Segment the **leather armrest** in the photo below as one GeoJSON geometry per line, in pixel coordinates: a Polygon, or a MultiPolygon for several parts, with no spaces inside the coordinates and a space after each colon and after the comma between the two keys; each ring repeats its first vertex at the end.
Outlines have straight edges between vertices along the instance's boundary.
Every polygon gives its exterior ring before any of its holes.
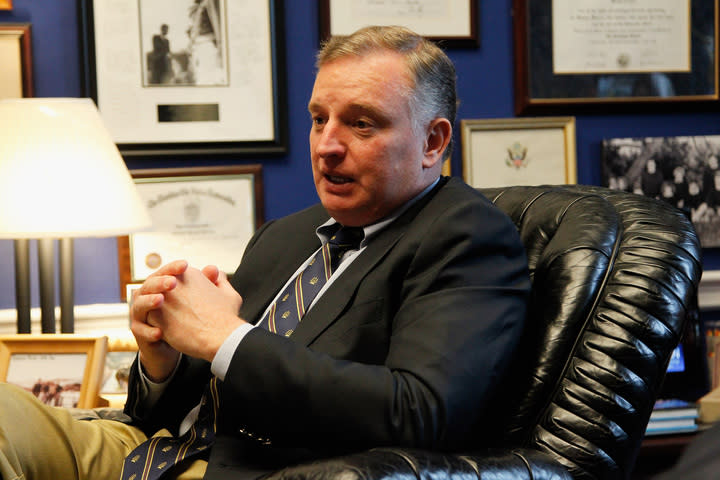
{"type": "Polygon", "coordinates": [[[265,480],[333,480],[339,478],[343,480],[379,480],[405,478],[430,479],[435,480],[449,479],[536,480],[572,480],[571,473],[547,455],[532,449],[493,450],[465,455],[457,454],[446,454],[414,449],[388,448],[378,448],[367,451],[285,468],[268,476],[265,480]]]}

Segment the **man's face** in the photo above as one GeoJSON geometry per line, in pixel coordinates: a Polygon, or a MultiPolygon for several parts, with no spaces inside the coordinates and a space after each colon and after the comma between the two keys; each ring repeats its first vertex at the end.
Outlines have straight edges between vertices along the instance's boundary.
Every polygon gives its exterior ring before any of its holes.
{"type": "Polygon", "coordinates": [[[427,126],[415,129],[412,122],[413,115],[408,97],[412,80],[400,55],[390,52],[382,52],[363,57],[350,57],[338,59],[324,65],[319,70],[308,107],[313,121],[309,137],[314,180],[319,197],[326,210],[343,225],[360,226],[370,224],[386,216],[418,193],[436,177],[427,170],[435,164],[425,159],[427,126]]]}

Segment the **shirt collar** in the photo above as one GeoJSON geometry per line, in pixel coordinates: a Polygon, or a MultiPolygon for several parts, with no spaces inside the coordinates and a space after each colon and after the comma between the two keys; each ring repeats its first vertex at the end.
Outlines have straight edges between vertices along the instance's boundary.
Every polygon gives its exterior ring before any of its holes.
{"type": "MultiPolygon", "coordinates": [[[[436,186],[440,179],[440,176],[427,187],[417,195],[408,201],[389,215],[382,219],[372,224],[363,227],[364,234],[364,238],[360,244],[360,248],[365,247],[370,239],[390,224],[409,208],[426,195],[436,186]]],[[[316,233],[322,243],[328,242],[329,238],[326,227],[340,223],[332,217],[316,228],[316,233]]]]}

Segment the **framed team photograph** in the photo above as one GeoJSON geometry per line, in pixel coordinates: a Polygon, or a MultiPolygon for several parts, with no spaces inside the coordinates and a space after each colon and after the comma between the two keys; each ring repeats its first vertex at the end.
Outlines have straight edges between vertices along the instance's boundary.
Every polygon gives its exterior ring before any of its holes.
{"type": "Polygon", "coordinates": [[[184,259],[197,268],[212,264],[229,274],[233,273],[238,263],[240,255],[254,232],[264,221],[262,178],[262,166],[257,164],[239,166],[201,167],[150,169],[136,169],[130,171],[141,197],[145,202],[153,222],[153,230],[118,238],[118,247],[121,298],[128,300],[128,291],[164,264],[177,259],[184,259]]]}
{"type": "Polygon", "coordinates": [[[320,26],[320,40],[325,40],[335,35],[347,35],[362,27],[369,25],[403,25],[430,39],[441,42],[445,47],[468,47],[475,48],[479,46],[478,23],[478,0],[416,0],[409,2],[386,2],[371,0],[319,0],[320,26]]]}
{"type": "Polygon", "coordinates": [[[24,334],[0,336],[0,380],[21,387],[36,396],[39,400],[48,405],[71,408],[92,408],[98,405],[99,395],[108,345],[108,337],[87,337],[63,334],[45,334],[39,335],[24,334]]]}
{"type": "Polygon", "coordinates": [[[624,138],[605,139],[602,143],[602,174],[603,184],[613,189],[637,193],[665,201],[684,211],[691,220],[698,234],[703,247],[720,247],[720,135],[702,136],[624,138]]]}
{"type": "Polygon", "coordinates": [[[97,0],[81,0],[81,9],[85,94],[95,100],[101,115],[123,155],[145,156],[153,155],[224,154],[283,154],[286,149],[286,105],[284,47],[281,0],[254,2],[239,2],[232,0],[136,0],[132,2],[108,2],[97,0]]]}
{"type": "Polygon", "coordinates": [[[577,182],[576,168],[575,117],[539,117],[537,118],[520,118],[461,120],[462,166],[462,178],[470,185],[477,188],[523,185],[558,184],[573,184],[577,182]]]}

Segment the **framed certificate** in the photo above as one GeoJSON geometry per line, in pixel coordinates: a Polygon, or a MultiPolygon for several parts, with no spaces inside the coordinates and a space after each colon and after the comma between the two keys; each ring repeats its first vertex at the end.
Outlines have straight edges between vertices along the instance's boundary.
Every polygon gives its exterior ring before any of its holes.
{"type": "Polygon", "coordinates": [[[402,25],[428,38],[441,42],[446,47],[479,47],[479,40],[477,22],[477,0],[417,0],[404,2],[368,0],[320,0],[319,4],[321,41],[335,35],[347,35],[362,27],[369,25],[402,25]]]}
{"type": "Polygon", "coordinates": [[[590,111],[599,112],[636,110],[641,106],[647,110],[676,109],[680,107],[717,109],[718,93],[718,4],[716,0],[636,0],[628,1],[603,0],[513,0],[513,15],[515,46],[515,110],[518,115],[538,113],[590,111]]]}
{"type": "Polygon", "coordinates": [[[477,188],[550,184],[575,184],[576,178],[575,117],[539,117],[537,118],[521,118],[466,120],[461,120],[463,179],[470,185],[477,188]]]}
{"type": "Polygon", "coordinates": [[[153,231],[118,238],[118,260],[120,276],[120,295],[123,300],[127,300],[128,285],[142,282],[159,267],[173,260],[184,259],[198,269],[210,264],[229,274],[233,273],[239,262],[247,242],[258,227],[264,222],[262,195],[262,172],[260,164],[228,167],[202,167],[130,170],[131,174],[148,209],[153,222],[153,231]]]}
{"type": "Polygon", "coordinates": [[[281,0],[243,2],[232,0],[145,0],[120,1],[80,0],[85,94],[95,100],[101,115],[123,155],[147,156],[153,155],[220,154],[280,154],[286,151],[286,106],[284,48],[281,0]]]}

